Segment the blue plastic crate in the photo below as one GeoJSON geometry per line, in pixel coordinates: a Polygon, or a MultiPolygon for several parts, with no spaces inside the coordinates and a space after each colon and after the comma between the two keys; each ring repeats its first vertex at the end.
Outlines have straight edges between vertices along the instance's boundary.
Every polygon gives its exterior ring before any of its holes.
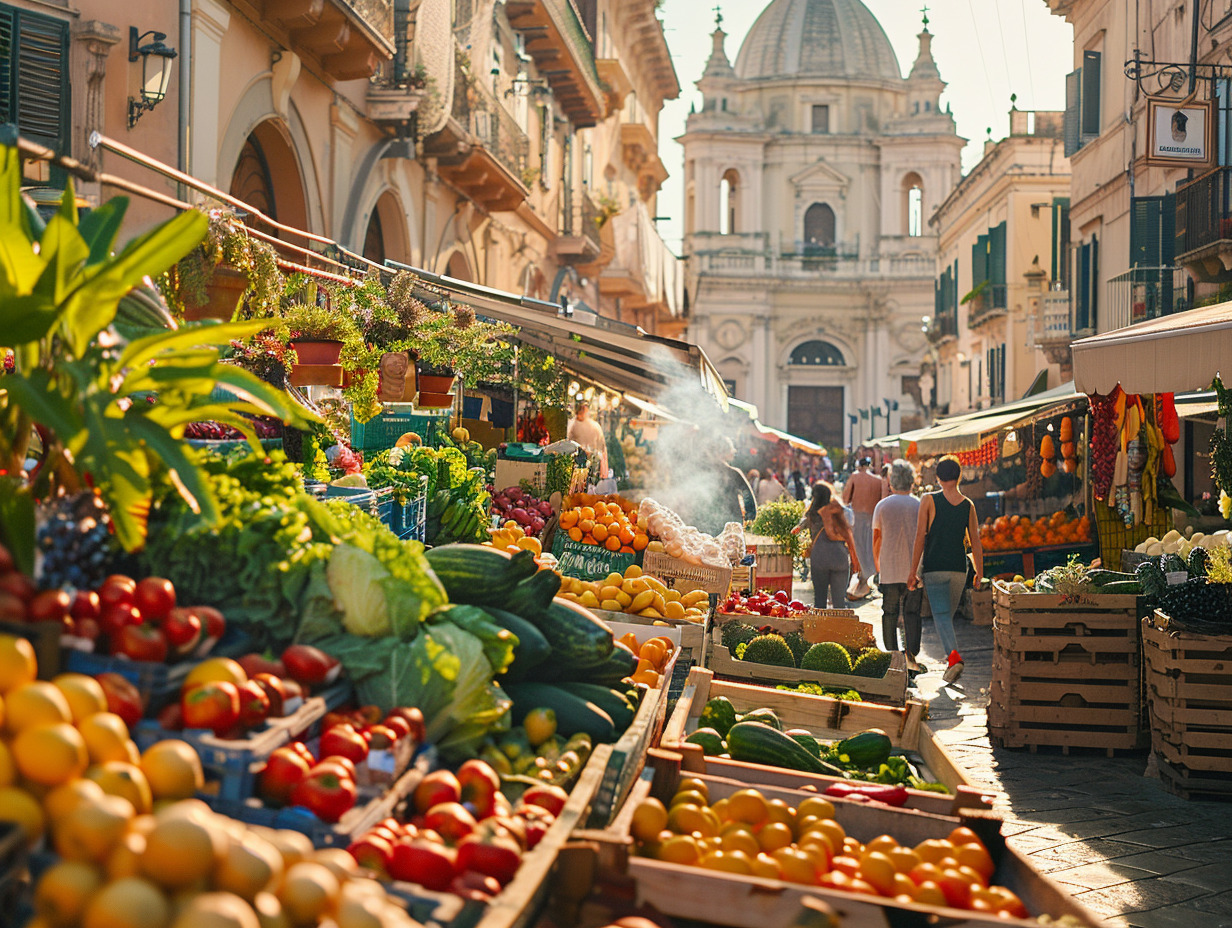
{"type": "MultiPolygon", "coordinates": [[[[392,448],[400,437],[407,432],[417,432],[426,442],[432,425],[440,419],[441,415],[430,415],[408,404],[387,404],[381,413],[364,423],[358,422],[352,415],[351,428],[351,444],[354,449],[364,451],[378,451],[392,448]]],[[[446,416],[450,411],[446,409],[442,411],[446,416]]]]}
{"type": "Polygon", "coordinates": [[[423,541],[426,527],[427,477],[420,477],[420,494],[404,503],[398,501],[396,492],[391,488],[376,490],[378,518],[400,538],[423,541]]]}

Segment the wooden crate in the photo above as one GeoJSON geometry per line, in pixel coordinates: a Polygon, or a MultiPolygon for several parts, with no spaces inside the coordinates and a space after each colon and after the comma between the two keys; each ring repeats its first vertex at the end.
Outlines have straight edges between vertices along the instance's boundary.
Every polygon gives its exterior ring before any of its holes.
{"type": "Polygon", "coordinates": [[[760,628],[768,626],[782,635],[797,631],[813,644],[826,641],[836,642],[851,650],[860,650],[876,644],[873,625],[860,621],[855,610],[845,609],[814,609],[791,618],[716,612],[715,627],[719,628],[731,622],[742,622],[760,628]]]}
{"type": "Polygon", "coordinates": [[[984,627],[992,626],[994,618],[994,606],[992,589],[986,590],[972,590],[970,594],[971,598],[972,620],[973,625],[984,627]]]}
{"type": "Polygon", "coordinates": [[[1142,709],[1137,600],[1133,595],[1099,594],[1077,596],[1011,592],[1001,581],[994,581],[992,594],[994,606],[994,649],[988,718],[989,732],[996,742],[1010,748],[1060,747],[1066,753],[1073,748],[1099,748],[1108,751],[1145,749],[1146,737],[1142,709]]]}
{"type": "Polygon", "coordinates": [[[900,651],[891,652],[891,665],[882,679],[851,675],[826,673],[789,667],[781,667],[736,659],[721,642],[721,630],[716,628],[712,630],[708,656],[708,666],[717,676],[773,686],[782,683],[811,682],[826,686],[856,690],[869,701],[882,702],[897,706],[905,705],[908,680],[904,653],[900,651]]]}
{"type": "Polygon", "coordinates": [[[670,588],[684,590],[704,590],[708,593],[720,596],[726,596],[731,584],[732,570],[730,566],[725,568],[708,565],[695,565],[681,559],[672,557],[662,552],[646,550],[642,566],[644,573],[658,578],[670,588]]]}
{"type": "MultiPolygon", "coordinates": [[[[887,898],[858,895],[780,881],[666,863],[630,854],[633,843],[629,833],[633,807],[647,794],[669,802],[680,774],[669,772],[670,754],[654,751],[655,777],[642,779],[618,819],[605,835],[580,835],[601,845],[600,863],[621,868],[634,885],[637,905],[648,905],[665,915],[698,923],[754,928],[792,924],[806,897],[818,898],[831,907],[847,928],[896,928],[900,926],[946,925],[955,928],[1038,927],[1038,921],[1001,918],[985,913],[906,903],[887,898]]],[[[835,799],[835,817],[848,834],[864,842],[888,833],[905,845],[945,836],[959,823],[976,830],[998,865],[992,880],[1014,891],[1033,915],[1070,916],[1078,925],[1099,925],[1099,919],[1035,869],[1024,855],[1007,846],[1000,834],[1001,820],[982,810],[957,817],[835,799]]],[[[713,801],[747,786],[745,782],[701,774],[713,801]]],[[[760,790],[768,798],[780,798],[792,805],[815,793],[766,786],[760,790]]]]}
{"type": "Polygon", "coordinates": [[[926,706],[912,699],[903,708],[848,701],[716,680],[713,673],[700,667],[691,671],[685,688],[664,728],[661,743],[664,749],[682,754],[684,767],[688,772],[707,773],[756,784],[798,789],[808,783],[823,792],[836,778],[776,767],[706,756],[698,746],[685,742],[687,735],[696,730],[698,719],[709,699],[725,695],[739,713],[759,708],[771,708],[788,728],[801,728],[825,740],[838,740],[874,727],[886,732],[896,749],[916,752],[933,777],[952,791],[951,797],[932,792],[911,790],[907,807],[951,815],[958,809],[992,805],[993,792],[975,788],[924,721],[926,706]]]}
{"type": "Polygon", "coordinates": [[[1232,635],[1206,635],[1168,628],[1168,617],[1159,612],[1142,620],[1142,636],[1145,689],[1153,749],[1165,788],[1186,798],[1232,798],[1232,635]]]}

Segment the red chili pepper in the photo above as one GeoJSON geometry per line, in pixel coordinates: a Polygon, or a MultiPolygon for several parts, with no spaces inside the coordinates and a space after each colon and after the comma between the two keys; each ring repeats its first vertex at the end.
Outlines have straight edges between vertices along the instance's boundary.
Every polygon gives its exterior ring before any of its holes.
{"type": "Polygon", "coordinates": [[[905,805],[909,797],[909,793],[905,787],[894,785],[868,784],[860,785],[845,783],[834,783],[825,790],[826,795],[842,798],[864,799],[877,802],[896,807],[901,807],[905,805]]]}

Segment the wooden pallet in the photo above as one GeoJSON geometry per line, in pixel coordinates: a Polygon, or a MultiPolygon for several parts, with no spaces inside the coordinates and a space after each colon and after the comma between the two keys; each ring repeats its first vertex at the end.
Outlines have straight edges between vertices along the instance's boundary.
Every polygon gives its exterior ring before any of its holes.
{"type": "Polygon", "coordinates": [[[972,625],[983,627],[992,627],[994,619],[993,591],[989,590],[972,590],[970,594],[971,599],[972,625]]]}
{"type": "Polygon", "coordinates": [[[697,729],[700,716],[710,698],[725,696],[739,713],[759,708],[771,708],[787,728],[803,729],[824,740],[838,740],[874,727],[886,732],[896,749],[918,753],[932,777],[952,791],[950,796],[924,791],[913,791],[906,807],[951,815],[961,808],[990,807],[994,792],[975,788],[959,765],[936,739],[932,729],[923,720],[926,713],[925,705],[912,699],[902,708],[802,694],[717,680],[711,671],[696,667],[690,674],[682,694],[664,728],[661,743],[665,750],[681,753],[685,771],[725,777],[753,784],[799,789],[807,783],[821,791],[834,782],[834,778],[776,767],[704,755],[699,745],[687,743],[684,738],[697,729]]]}
{"type": "Polygon", "coordinates": [[[1194,771],[1172,763],[1157,753],[1155,757],[1162,784],[1167,791],[1187,800],[1198,800],[1202,799],[1232,801],[1232,775],[1224,773],[1194,771]]]}

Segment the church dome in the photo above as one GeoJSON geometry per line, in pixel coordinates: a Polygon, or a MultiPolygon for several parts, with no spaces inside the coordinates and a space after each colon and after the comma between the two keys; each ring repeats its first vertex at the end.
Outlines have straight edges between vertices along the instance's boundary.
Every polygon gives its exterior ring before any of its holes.
{"type": "Polygon", "coordinates": [[[859,0],[773,0],[752,26],[741,48],[735,68],[738,77],[745,80],[802,77],[901,80],[902,76],[893,47],[877,19],[859,0]]]}

